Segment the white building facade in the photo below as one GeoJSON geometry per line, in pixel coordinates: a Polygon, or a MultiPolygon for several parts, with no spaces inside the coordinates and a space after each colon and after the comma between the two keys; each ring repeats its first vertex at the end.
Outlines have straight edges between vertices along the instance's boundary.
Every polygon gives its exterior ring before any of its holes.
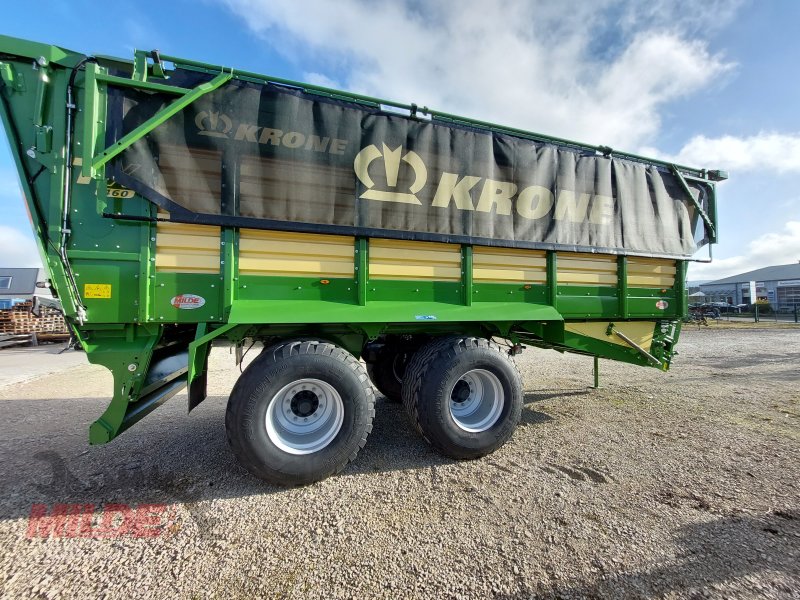
{"type": "Polygon", "coordinates": [[[793,309],[796,305],[800,307],[800,263],[794,263],[763,268],[699,285],[701,290],[705,294],[708,301],[726,302],[733,305],[742,304],[751,304],[757,301],[768,302],[776,309],[793,309]],[[755,298],[750,290],[755,287],[755,298]]]}

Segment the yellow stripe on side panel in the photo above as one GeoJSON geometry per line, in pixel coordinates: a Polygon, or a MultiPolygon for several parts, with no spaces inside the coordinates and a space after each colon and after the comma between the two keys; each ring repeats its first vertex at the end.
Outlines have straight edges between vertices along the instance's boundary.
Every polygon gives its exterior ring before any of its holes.
{"type": "Polygon", "coordinates": [[[461,277],[461,247],[457,244],[382,239],[372,238],[369,244],[369,269],[370,279],[432,280],[447,281],[458,281],[461,277]]]}
{"type": "Polygon", "coordinates": [[[295,276],[329,277],[333,278],[354,277],[354,237],[342,236],[247,229],[241,229],[239,241],[239,274],[244,275],[295,276]]]}
{"type": "Polygon", "coordinates": [[[474,282],[491,283],[546,283],[546,251],[500,248],[476,246],[473,249],[473,278],[474,282]]]}
{"type": "MultiPolygon", "coordinates": [[[[644,349],[649,352],[651,347],[655,325],[655,321],[632,321],[628,322],[615,322],[614,327],[644,349]]],[[[632,347],[617,335],[606,335],[610,322],[584,322],[582,323],[565,323],[564,328],[568,331],[591,338],[623,346],[632,347]]]]}
{"type": "Polygon", "coordinates": [[[648,258],[630,257],[627,260],[627,271],[628,275],[627,282],[628,286],[633,287],[644,287],[668,289],[673,287],[675,283],[676,262],[673,260],[648,258]]]}
{"type": "MultiPolygon", "coordinates": [[[[190,273],[203,273],[218,274],[220,269],[220,227],[158,221],[156,227],[156,245],[155,264],[157,272],[190,273]]],[[[159,218],[167,217],[167,213],[159,213],[159,218]]]]}
{"type": "Polygon", "coordinates": [[[616,286],[618,281],[617,272],[617,257],[612,255],[603,255],[576,253],[568,253],[558,252],[557,257],[557,277],[559,285],[585,285],[616,286]]]}

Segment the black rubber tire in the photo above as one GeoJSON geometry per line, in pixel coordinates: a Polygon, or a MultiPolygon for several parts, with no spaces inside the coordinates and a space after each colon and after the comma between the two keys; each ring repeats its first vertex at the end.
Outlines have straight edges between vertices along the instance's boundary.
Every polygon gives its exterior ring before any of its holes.
{"type": "Polygon", "coordinates": [[[389,401],[397,403],[402,402],[402,384],[407,365],[414,353],[401,351],[387,347],[379,351],[376,362],[367,364],[367,370],[374,385],[389,401]]]}
{"type": "Polygon", "coordinates": [[[414,426],[433,447],[446,456],[457,459],[473,459],[487,455],[502,446],[512,435],[521,418],[523,395],[521,378],[517,369],[507,352],[495,343],[487,339],[470,337],[448,337],[435,340],[423,347],[413,356],[407,368],[403,388],[403,404],[414,426]],[[453,419],[450,410],[450,397],[455,384],[464,374],[473,369],[484,369],[494,374],[499,380],[504,392],[504,403],[498,420],[485,432],[469,432],[459,427],[453,419]]]}
{"type": "Polygon", "coordinates": [[[239,463],[254,475],[271,483],[283,486],[306,485],[323,479],[342,470],[358,453],[365,444],[373,425],[375,396],[363,366],[351,353],[331,343],[312,340],[295,340],[276,344],[266,349],[245,369],[232,390],[226,410],[226,431],[229,444],[239,463]],[[309,454],[295,455],[281,449],[270,440],[265,425],[267,408],[277,392],[291,381],[306,377],[319,379],[333,386],[342,398],[344,409],[343,423],[336,437],[325,448],[309,454]]]}

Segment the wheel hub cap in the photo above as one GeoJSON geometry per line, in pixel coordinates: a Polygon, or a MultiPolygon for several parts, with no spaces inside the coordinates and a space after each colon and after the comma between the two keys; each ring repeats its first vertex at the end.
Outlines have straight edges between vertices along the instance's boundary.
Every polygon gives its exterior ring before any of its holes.
{"type": "Polygon", "coordinates": [[[498,377],[493,373],[484,369],[473,369],[464,374],[456,383],[451,391],[449,405],[451,416],[456,425],[464,431],[476,433],[488,430],[499,420],[505,403],[503,387],[498,377]]]}
{"type": "Polygon", "coordinates": [[[319,400],[317,396],[313,391],[307,390],[300,390],[291,400],[290,406],[293,414],[302,417],[307,417],[313,414],[319,406],[319,400]]]}
{"type": "Polygon", "coordinates": [[[318,379],[305,378],[291,382],[279,390],[270,401],[265,418],[265,425],[269,439],[279,448],[287,453],[299,455],[317,452],[329,445],[340,431],[344,417],[344,404],[338,391],[330,384],[318,379]]]}

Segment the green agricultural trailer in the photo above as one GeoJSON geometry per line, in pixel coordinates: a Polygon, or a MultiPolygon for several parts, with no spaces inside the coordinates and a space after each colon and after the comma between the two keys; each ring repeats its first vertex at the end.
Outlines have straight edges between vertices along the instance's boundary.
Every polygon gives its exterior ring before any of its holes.
{"type": "Polygon", "coordinates": [[[238,360],[256,341],[264,347],[232,389],[226,413],[227,436],[235,456],[252,474],[283,486],[311,483],[341,470],[365,444],[376,408],[372,383],[390,400],[402,402],[416,428],[440,453],[462,460],[493,452],[510,438],[522,414],[522,384],[512,358],[525,344],[668,370],[687,308],[686,267],[697,249],[717,241],[715,183],[727,177],[723,172],[697,169],[393,102],[151,52],[136,51],[132,60],[82,53],[0,35],[0,110],[41,254],[69,324],[91,362],[110,369],[115,384],[108,409],[90,426],[89,443],[107,443],[187,386],[189,411],[206,398],[207,360],[213,343],[233,345],[238,360]]]}

